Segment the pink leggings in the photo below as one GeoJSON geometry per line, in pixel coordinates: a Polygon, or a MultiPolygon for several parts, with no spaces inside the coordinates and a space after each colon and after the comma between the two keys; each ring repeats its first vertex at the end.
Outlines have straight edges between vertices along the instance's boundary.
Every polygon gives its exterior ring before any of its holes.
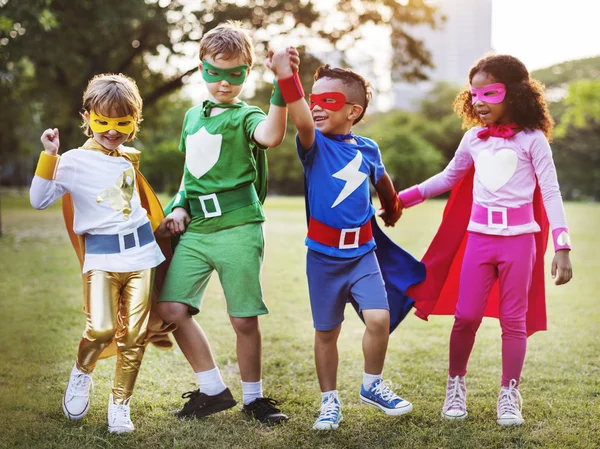
{"type": "Polygon", "coordinates": [[[458,299],[454,324],[451,335],[449,353],[449,376],[466,375],[468,362],[474,343],[476,333],[481,323],[486,305],[488,295],[496,279],[499,278],[500,299],[499,304],[499,318],[502,331],[502,386],[508,386],[512,378],[519,382],[525,357],[527,336],[526,325],[526,316],[532,271],[535,259],[535,242],[533,233],[514,236],[498,236],[475,233],[469,233],[462,267],[458,299]]]}

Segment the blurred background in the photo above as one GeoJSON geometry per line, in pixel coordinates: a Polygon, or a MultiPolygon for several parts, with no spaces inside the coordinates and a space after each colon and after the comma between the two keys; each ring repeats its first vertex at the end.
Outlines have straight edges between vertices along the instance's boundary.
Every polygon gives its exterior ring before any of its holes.
{"type": "MultiPolygon", "coordinates": [[[[458,91],[465,87],[469,68],[487,52],[509,53],[520,58],[546,87],[547,98],[557,126],[552,145],[564,199],[594,201],[600,200],[600,35],[597,22],[600,6],[596,0],[398,0],[307,0],[299,1],[251,0],[205,1],[189,0],[0,0],[0,185],[26,190],[30,184],[41,147],[39,137],[46,127],[60,128],[61,152],[79,146],[85,139],[79,128],[81,97],[89,79],[98,73],[121,72],[136,79],[144,100],[144,119],[138,139],[132,144],[143,152],[141,169],[157,191],[171,194],[177,190],[183,167],[183,155],[177,150],[184,112],[207,97],[198,68],[197,48],[201,35],[227,19],[239,20],[252,32],[258,58],[242,98],[267,110],[273,76],[263,67],[267,50],[296,45],[302,53],[301,76],[308,93],[314,71],[322,62],[352,68],[367,78],[376,92],[364,121],[355,132],[376,139],[397,189],[405,188],[439,171],[451,158],[462,135],[460,120],[452,113],[452,102],[458,91]]],[[[302,172],[294,147],[294,129],[290,125],[284,144],[268,152],[271,195],[302,195],[302,172]]]]}

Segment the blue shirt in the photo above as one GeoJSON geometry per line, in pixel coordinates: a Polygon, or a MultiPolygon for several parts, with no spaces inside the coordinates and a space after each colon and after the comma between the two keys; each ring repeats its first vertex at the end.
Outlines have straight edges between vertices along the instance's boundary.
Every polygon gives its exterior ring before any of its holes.
{"type": "MultiPolygon", "coordinates": [[[[359,227],[367,223],[375,213],[371,200],[369,180],[375,185],[385,172],[378,145],[370,139],[354,135],[356,144],[330,138],[315,130],[315,139],[311,147],[305,152],[296,136],[296,144],[299,157],[303,165],[308,189],[308,201],[311,217],[335,229],[345,229],[359,227]]],[[[350,258],[360,256],[374,249],[375,243],[373,239],[356,248],[342,249],[321,244],[307,237],[306,244],[312,250],[334,257],[350,258]]]]}

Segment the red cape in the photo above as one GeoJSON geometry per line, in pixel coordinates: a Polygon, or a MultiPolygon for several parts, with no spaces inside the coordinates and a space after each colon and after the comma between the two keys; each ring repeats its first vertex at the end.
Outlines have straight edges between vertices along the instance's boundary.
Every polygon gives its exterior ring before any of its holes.
{"type": "MultiPolygon", "coordinates": [[[[442,222],[422,261],[426,266],[426,278],[423,282],[408,289],[407,295],[415,300],[416,315],[425,320],[431,315],[455,315],[462,263],[467,239],[467,228],[471,213],[474,169],[472,169],[453,189],[444,211],[442,222]]],[[[544,256],[548,242],[549,224],[541,196],[540,187],[536,186],[533,202],[535,219],[541,228],[541,232],[535,233],[536,251],[537,256],[534,265],[528,301],[528,309],[526,318],[528,336],[539,330],[546,330],[546,316],[544,270],[544,256]]],[[[484,316],[499,318],[499,291],[497,279],[488,297],[484,316]]]]}

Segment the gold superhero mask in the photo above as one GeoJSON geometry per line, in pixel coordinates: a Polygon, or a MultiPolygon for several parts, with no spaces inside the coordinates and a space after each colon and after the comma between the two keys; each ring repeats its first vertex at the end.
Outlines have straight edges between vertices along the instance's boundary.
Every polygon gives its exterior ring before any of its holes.
{"type": "Polygon", "coordinates": [[[92,131],[98,133],[103,133],[113,129],[123,134],[130,135],[134,130],[134,119],[132,115],[128,115],[123,117],[112,118],[99,114],[92,110],[91,109],[89,123],[92,131]]]}

